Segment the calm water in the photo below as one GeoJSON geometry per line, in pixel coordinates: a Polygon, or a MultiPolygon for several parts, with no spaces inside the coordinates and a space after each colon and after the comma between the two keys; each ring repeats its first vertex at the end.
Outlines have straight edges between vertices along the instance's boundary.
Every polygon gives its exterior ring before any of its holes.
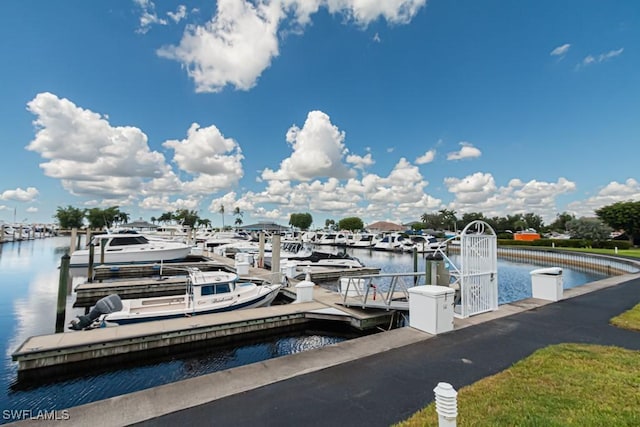
{"type": "MultiPolygon", "coordinates": [[[[27,410],[40,411],[66,408],[110,397],[271,358],[322,347],[346,339],[340,336],[297,334],[275,338],[240,347],[231,347],[146,361],[143,367],[139,364],[108,371],[72,374],[64,378],[35,382],[17,381],[17,366],[11,359],[11,355],[29,336],[54,333],[60,258],[68,251],[69,237],[58,237],[22,242],[0,243],[0,338],[4,356],[0,373],[1,379],[0,410],[27,410]]],[[[530,271],[541,266],[519,264],[498,260],[500,303],[531,297],[530,271]]],[[[351,253],[361,259],[367,266],[380,267],[384,273],[413,271],[412,255],[352,249],[351,253]]],[[[564,287],[568,288],[600,279],[602,275],[564,269],[564,287]]],[[[67,300],[67,320],[80,313],[80,309],[71,309],[73,295],[67,300]]],[[[418,271],[424,271],[424,259],[419,259],[418,271]]],[[[79,278],[74,280],[74,286],[85,279],[79,278]]]]}

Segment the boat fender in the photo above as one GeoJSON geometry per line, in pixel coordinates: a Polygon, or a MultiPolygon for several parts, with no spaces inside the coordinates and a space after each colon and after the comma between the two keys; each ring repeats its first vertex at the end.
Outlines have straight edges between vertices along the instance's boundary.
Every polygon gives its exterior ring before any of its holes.
{"type": "Polygon", "coordinates": [[[374,302],[376,300],[377,286],[375,284],[371,284],[369,285],[372,289],[373,287],[373,298],[374,302]]]}

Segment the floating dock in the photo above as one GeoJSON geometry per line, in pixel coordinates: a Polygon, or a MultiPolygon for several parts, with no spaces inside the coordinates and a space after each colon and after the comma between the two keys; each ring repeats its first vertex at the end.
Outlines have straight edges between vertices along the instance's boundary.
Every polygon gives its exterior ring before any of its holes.
{"type": "MultiPolygon", "coordinates": [[[[287,329],[303,328],[305,324],[318,320],[336,322],[367,333],[376,328],[389,329],[397,318],[395,311],[381,310],[365,310],[341,306],[342,295],[315,285],[312,302],[294,303],[174,319],[111,327],[30,337],[12,354],[12,360],[18,362],[18,370],[21,375],[30,374],[37,375],[77,370],[81,366],[102,366],[140,359],[150,355],[157,355],[174,351],[178,348],[192,348],[229,343],[257,337],[287,329]]],[[[295,289],[287,288],[286,292],[291,296],[295,295],[295,289]]]]}
{"type": "MultiPolygon", "coordinates": [[[[284,330],[300,329],[314,321],[338,322],[362,333],[367,333],[376,328],[389,329],[398,318],[393,310],[364,310],[360,307],[346,307],[341,304],[344,298],[337,292],[315,285],[312,302],[282,304],[265,307],[126,325],[29,337],[11,356],[17,362],[20,375],[48,372],[63,372],[84,365],[105,365],[135,360],[151,355],[161,355],[176,351],[240,341],[284,330]]],[[[178,295],[184,293],[187,281],[186,269],[236,271],[234,260],[206,253],[204,257],[177,263],[111,266],[98,266],[94,268],[94,280],[77,286],[74,307],[89,307],[102,297],[115,293],[126,299],[154,296],[178,295]]],[[[380,269],[354,268],[347,269],[319,268],[310,272],[311,279],[337,280],[343,276],[370,274],[380,269]]],[[[240,279],[276,283],[282,280],[282,273],[251,267],[240,279]]],[[[282,297],[290,301],[298,299],[295,286],[285,286],[279,291],[282,297]]],[[[288,283],[293,285],[298,281],[294,279],[288,283]]]]}
{"type": "MultiPolygon", "coordinates": [[[[72,307],[80,308],[93,306],[99,299],[112,294],[117,294],[123,299],[128,299],[177,295],[185,293],[187,279],[186,270],[190,268],[197,268],[202,271],[209,271],[218,270],[236,272],[234,260],[208,253],[206,257],[192,257],[186,261],[161,264],[103,265],[94,268],[94,280],[75,286],[76,298],[72,307]]],[[[342,277],[358,275],[375,274],[379,272],[380,268],[344,268],[316,267],[310,271],[310,280],[317,283],[337,282],[342,277]]],[[[267,282],[281,282],[280,274],[275,274],[266,269],[250,267],[247,275],[240,275],[241,279],[260,284],[267,282]]],[[[306,271],[298,268],[294,281],[305,278],[306,271]]]]}
{"type": "Polygon", "coordinates": [[[163,263],[141,264],[113,265],[99,265],[94,267],[93,272],[94,281],[117,279],[135,278],[161,276],[173,276],[184,275],[188,268],[197,268],[203,271],[222,270],[229,271],[233,271],[233,263],[226,262],[224,258],[218,259],[207,257],[199,257],[190,256],[186,260],[179,262],[163,263]]]}

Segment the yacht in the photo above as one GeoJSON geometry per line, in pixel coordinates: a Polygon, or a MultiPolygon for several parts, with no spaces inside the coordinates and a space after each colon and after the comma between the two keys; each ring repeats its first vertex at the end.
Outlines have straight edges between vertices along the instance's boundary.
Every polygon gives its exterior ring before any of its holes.
{"type": "Polygon", "coordinates": [[[346,245],[347,239],[347,234],[340,232],[330,232],[322,235],[319,239],[315,241],[315,244],[320,245],[333,245],[337,246],[342,245],[342,246],[346,245]]]}
{"type": "Polygon", "coordinates": [[[398,233],[391,233],[386,235],[372,247],[374,250],[385,251],[401,251],[405,238],[402,234],[398,233]]]}
{"type": "MultiPolygon", "coordinates": [[[[90,243],[94,246],[94,254],[93,259],[95,264],[120,264],[143,263],[180,260],[186,258],[191,251],[192,246],[182,242],[167,240],[152,240],[141,234],[134,232],[121,232],[94,235],[90,243]]],[[[80,267],[89,265],[90,248],[73,251],[70,258],[70,267],[80,267]]]]}
{"type": "Polygon", "coordinates": [[[353,235],[354,237],[348,244],[348,246],[356,248],[373,248],[380,238],[377,234],[371,233],[359,233],[353,235]]]}
{"type": "Polygon", "coordinates": [[[416,252],[421,253],[427,253],[436,251],[440,245],[440,241],[434,236],[430,235],[413,235],[402,240],[402,250],[406,252],[411,252],[415,249],[416,252]]]}

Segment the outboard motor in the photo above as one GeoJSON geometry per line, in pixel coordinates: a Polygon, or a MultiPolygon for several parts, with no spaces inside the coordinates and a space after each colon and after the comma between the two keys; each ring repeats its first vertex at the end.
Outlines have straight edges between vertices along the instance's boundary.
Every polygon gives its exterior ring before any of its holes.
{"type": "Polygon", "coordinates": [[[112,294],[97,301],[94,307],[93,306],[88,315],[79,316],[70,322],[69,328],[75,330],[82,330],[87,328],[93,324],[93,322],[101,316],[122,310],[123,306],[121,299],[117,294],[112,294]]]}

